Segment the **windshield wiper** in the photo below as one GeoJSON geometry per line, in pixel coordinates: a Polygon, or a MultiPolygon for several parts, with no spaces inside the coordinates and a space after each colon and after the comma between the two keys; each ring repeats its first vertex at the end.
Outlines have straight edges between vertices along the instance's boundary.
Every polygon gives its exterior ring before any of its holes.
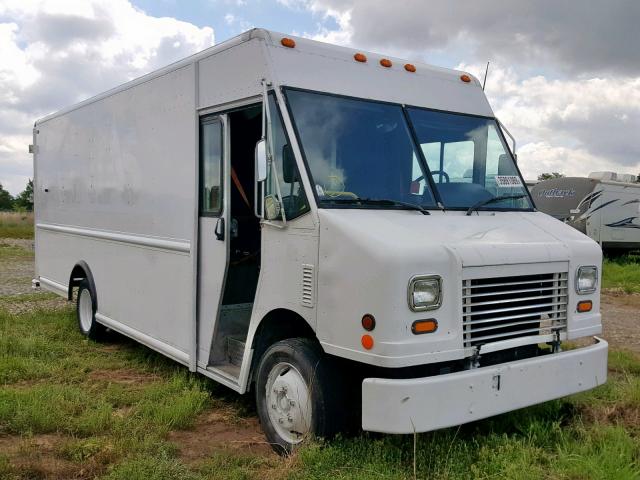
{"type": "Polygon", "coordinates": [[[364,205],[392,205],[405,207],[405,208],[418,211],[425,215],[430,215],[430,212],[421,206],[416,204],[389,199],[354,198],[353,199],[323,199],[322,201],[334,202],[336,203],[349,204],[360,203],[364,205]]]}
{"type": "Polygon", "coordinates": [[[480,201],[473,205],[467,210],[466,215],[469,216],[472,212],[477,210],[481,207],[498,201],[505,200],[513,199],[513,200],[527,197],[527,194],[521,194],[517,195],[498,196],[488,199],[480,201]]]}

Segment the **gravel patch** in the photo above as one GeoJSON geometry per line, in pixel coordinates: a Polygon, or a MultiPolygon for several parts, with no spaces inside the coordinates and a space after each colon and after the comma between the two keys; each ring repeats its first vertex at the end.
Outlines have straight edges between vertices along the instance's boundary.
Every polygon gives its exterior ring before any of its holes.
{"type": "Polygon", "coordinates": [[[640,352],[640,294],[628,294],[612,291],[602,293],[601,300],[601,311],[603,318],[603,337],[614,347],[628,349],[636,352],[640,352]]]}

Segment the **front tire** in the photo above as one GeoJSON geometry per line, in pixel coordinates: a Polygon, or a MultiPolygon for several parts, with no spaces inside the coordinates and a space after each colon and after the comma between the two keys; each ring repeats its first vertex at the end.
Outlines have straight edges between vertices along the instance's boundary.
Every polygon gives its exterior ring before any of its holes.
{"type": "Polygon", "coordinates": [[[262,356],[258,365],[256,381],[256,403],[261,424],[268,441],[276,452],[282,455],[289,454],[310,437],[329,437],[341,430],[342,423],[338,418],[336,406],[340,392],[332,392],[337,386],[332,383],[328,361],[317,342],[307,338],[294,338],[280,341],[269,347],[262,356]]]}
{"type": "Polygon", "coordinates": [[[95,318],[96,308],[96,294],[91,287],[90,283],[87,279],[83,279],[79,285],[76,306],[76,312],[79,330],[84,335],[93,340],[99,340],[103,337],[106,330],[104,326],[98,323],[95,318]]]}

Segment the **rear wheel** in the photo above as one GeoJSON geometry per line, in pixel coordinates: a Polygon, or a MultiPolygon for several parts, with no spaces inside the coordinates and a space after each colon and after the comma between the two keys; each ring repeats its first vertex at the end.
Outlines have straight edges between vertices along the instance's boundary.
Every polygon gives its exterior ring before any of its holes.
{"type": "Polygon", "coordinates": [[[279,454],[288,454],[310,437],[329,437],[340,431],[342,423],[336,407],[341,393],[331,390],[338,386],[333,383],[327,359],[317,343],[308,338],[294,338],[280,341],[274,344],[265,351],[258,365],[256,381],[256,402],[261,424],[268,441],[279,454]]]}
{"type": "Polygon", "coordinates": [[[101,339],[106,329],[104,326],[96,322],[95,316],[96,310],[96,294],[92,289],[88,280],[83,278],[79,286],[76,307],[76,311],[79,330],[86,336],[94,340],[101,339]]]}

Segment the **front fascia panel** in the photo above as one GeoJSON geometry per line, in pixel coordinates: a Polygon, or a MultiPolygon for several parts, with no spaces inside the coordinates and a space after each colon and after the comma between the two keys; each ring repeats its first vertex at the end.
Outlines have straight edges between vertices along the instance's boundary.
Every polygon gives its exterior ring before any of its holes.
{"type": "MultiPolygon", "coordinates": [[[[320,227],[317,334],[326,352],[365,363],[387,367],[400,367],[460,359],[472,355],[473,348],[464,348],[462,320],[462,283],[465,278],[489,278],[566,272],[568,288],[567,310],[567,331],[560,338],[575,338],[600,333],[599,293],[578,296],[574,289],[574,272],[580,264],[601,265],[601,254],[598,246],[584,235],[550,217],[536,212],[504,212],[497,214],[488,212],[469,217],[457,212],[434,212],[429,216],[422,216],[419,212],[345,209],[319,209],[320,227]],[[412,276],[433,274],[442,276],[442,305],[437,311],[411,312],[407,302],[407,283],[412,276]],[[361,345],[361,336],[366,333],[360,323],[363,315],[369,313],[376,318],[376,328],[371,334],[375,345],[369,351],[361,345]],[[414,335],[410,328],[415,320],[437,319],[439,329],[432,334],[414,335]],[[583,299],[593,300],[593,313],[579,315],[575,310],[577,302],[583,299]]],[[[509,347],[492,344],[493,351],[509,347]]]]}

